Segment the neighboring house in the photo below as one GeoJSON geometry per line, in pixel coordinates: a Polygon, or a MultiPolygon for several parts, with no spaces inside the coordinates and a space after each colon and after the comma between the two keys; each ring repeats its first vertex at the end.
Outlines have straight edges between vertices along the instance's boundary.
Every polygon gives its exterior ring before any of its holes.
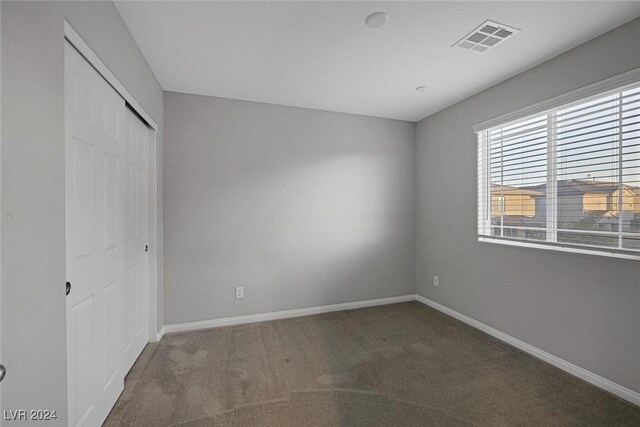
{"type": "Polygon", "coordinates": [[[558,228],[575,229],[573,228],[609,231],[618,231],[618,217],[622,222],[622,231],[631,231],[634,221],[640,218],[640,201],[640,188],[627,185],[623,185],[621,190],[617,183],[599,181],[588,179],[575,179],[558,181],[558,228]],[[619,206],[620,190],[622,194],[622,212],[619,216],[619,206]]]}
{"type": "MultiPolygon", "coordinates": [[[[592,180],[569,180],[558,182],[559,191],[558,194],[562,197],[561,186],[569,191],[574,190],[582,195],[582,209],[584,213],[593,212],[610,212],[617,215],[619,207],[619,189],[617,183],[603,182],[592,180]]],[[[622,211],[636,212],[640,212],[640,188],[626,185],[622,186],[622,211]]]]}
{"type": "MultiPolygon", "coordinates": [[[[545,194],[538,190],[506,186],[493,185],[492,188],[492,222],[495,224],[500,224],[500,220],[501,212],[503,212],[502,223],[505,227],[516,227],[531,226],[544,227],[544,222],[540,223],[536,218],[537,200],[545,194]]],[[[514,237],[523,238],[528,235],[530,238],[532,232],[517,229],[507,228],[503,231],[505,237],[514,237]]]]}
{"type": "MultiPolygon", "coordinates": [[[[599,230],[606,231],[617,231],[620,190],[617,183],[598,181],[589,179],[558,180],[557,190],[558,198],[558,228],[599,230]]],[[[546,184],[521,188],[510,186],[493,185],[492,190],[492,217],[499,222],[500,213],[504,211],[503,225],[521,227],[544,226],[546,222],[546,184]]],[[[640,227],[640,187],[622,185],[622,221],[623,231],[638,231],[640,227]]]]}
{"type": "Polygon", "coordinates": [[[492,188],[492,216],[500,216],[501,212],[506,216],[510,216],[535,217],[536,213],[536,197],[543,195],[544,193],[539,191],[509,186],[504,186],[494,185],[492,188]]]}

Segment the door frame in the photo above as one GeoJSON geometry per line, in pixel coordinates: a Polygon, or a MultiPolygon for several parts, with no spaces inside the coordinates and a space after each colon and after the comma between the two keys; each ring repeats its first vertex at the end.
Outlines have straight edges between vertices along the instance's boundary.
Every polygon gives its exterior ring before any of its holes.
{"type": "Polygon", "coordinates": [[[148,209],[149,215],[148,228],[149,242],[148,281],[149,303],[148,310],[149,342],[158,342],[164,333],[163,325],[158,331],[158,296],[162,289],[162,252],[163,244],[162,207],[162,186],[161,148],[159,144],[159,126],[93,51],[89,46],[65,19],[64,24],[64,31],[65,39],[71,43],[90,64],[124,99],[149,125],[149,192],[148,209]]]}

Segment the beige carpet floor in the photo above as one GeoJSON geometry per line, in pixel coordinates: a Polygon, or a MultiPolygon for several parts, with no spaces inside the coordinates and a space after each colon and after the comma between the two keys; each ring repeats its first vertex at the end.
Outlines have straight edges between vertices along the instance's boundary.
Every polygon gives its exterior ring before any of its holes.
{"type": "Polygon", "coordinates": [[[640,426],[640,409],[437,311],[416,302],[398,304],[237,326],[165,335],[159,343],[148,345],[126,378],[125,389],[104,425],[111,426],[459,426],[640,426]]]}

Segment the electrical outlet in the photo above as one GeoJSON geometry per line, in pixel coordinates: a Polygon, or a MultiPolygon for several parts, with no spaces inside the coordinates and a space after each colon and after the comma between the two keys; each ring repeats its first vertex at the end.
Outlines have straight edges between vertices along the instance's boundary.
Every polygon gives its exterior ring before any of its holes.
{"type": "Polygon", "coordinates": [[[244,297],[244,287],[236,287],[235,290],[235,297],[236,299],[240,299],[244,297]]]}
{"type": "Polygon", "coordinates": [[[439,286],[439,277],[434,275],[433,278],[433,286],[439,287],[437,286],[439,286]]]}

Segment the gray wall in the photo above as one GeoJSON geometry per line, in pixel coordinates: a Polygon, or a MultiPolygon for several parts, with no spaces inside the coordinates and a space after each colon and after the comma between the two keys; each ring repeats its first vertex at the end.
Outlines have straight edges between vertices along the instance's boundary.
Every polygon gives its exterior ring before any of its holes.
{"type": "Polygon", "coordinates": [[[476,141],[471,129],[474,124],[624,72],[640,66],[640,20],[635,20],[564,54],[421,121],[417,133],[418,178],[417,183],[417,289],[418,293],[524,341],[636,391],[640,391],[640,262],[497,245],[477,242],[476,217],[477,206],[476,141]],[[440,287],[432,286],[432,275],[440,275],[440,287]]]}
{"type": "Polygon", "coordinates": [[[415,124],[406,122],[216,98],[165,92],[165,220],[165,323],[169,324],[409,294],[415,293],[415,124]],[[245,299],[234,300],[235,286],[245,286],[245,299]]]}
{"type": "MultiPolygon", "coordinates": [[[[9,371],[2,385],[2,409],[56,409],[59,417],[55,425],[66,425],[66,333],[65,318],[64,139],[64,23],[65,17],[158,124],[163,123],[162,90],[111,2],[3,2],[1,3],[2,125],[1,181],[2,225],[1,236],[2,272],[1,330],[2,348],[1,359],[9,371]]],[[[15,425],[29,425],[27,421],[15,425]]]]}

